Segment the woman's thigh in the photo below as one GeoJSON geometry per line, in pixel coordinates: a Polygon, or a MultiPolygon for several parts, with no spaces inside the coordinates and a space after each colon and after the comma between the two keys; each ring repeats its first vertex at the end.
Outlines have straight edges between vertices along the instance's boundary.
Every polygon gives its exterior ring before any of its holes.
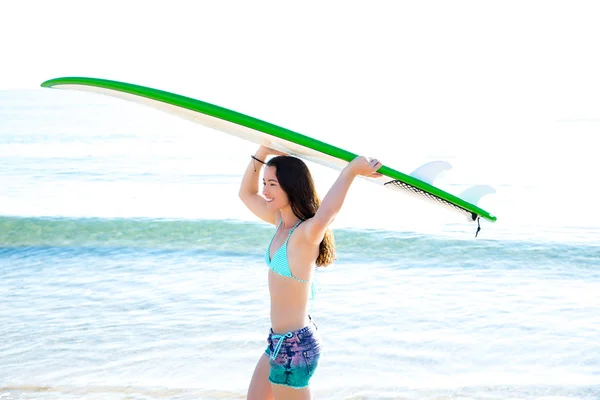
{"type": "Polygon", "coordinates": [[[268,379],[270,371],[269,357],[263,353],[260,358],[255,368],[248,391],[247,400],[274,400],[272,389],[272,386],[268,379]]]}
{"type": "Polygon", "coordinates": [[[308,400],[312,399],[311,394],[310,388],[297,389],[290,387],[276,384],[272,384],[272,390],[275,400],[308,400]]]}

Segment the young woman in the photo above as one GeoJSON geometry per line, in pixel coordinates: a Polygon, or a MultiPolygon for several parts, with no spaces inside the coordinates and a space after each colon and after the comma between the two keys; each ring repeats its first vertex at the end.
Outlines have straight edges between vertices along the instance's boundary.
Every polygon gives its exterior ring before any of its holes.
{"type": "Polygon", "coordinates": [[[270,309],[271,327],[266,351],[259,359],[250,384],[247,398],[251,400],[274,399],[278,400],[311,399],[309,381],[317,366],[321,349],[321,343],[317,328],[308,314],[308,305],[312,290],[312,282],[315,266],[326,266],[334,262],[335,252],[333,239],[329,227],[339,211],[351,184],[357,175],[376,176],[381,164],[378,160],[358,156],[344,168],[322,202],[318,198],[310,172],[302,160],[261,146],[250,161],[243,178],[239,194],[242,201],[257,217],[278,227],[265,253],[265,261],[269,267],[268,278],[271,305],[270,309]],[[259,175],[264,163],[262,197],[259,193],[259,175]],[[267,161],[269,155],[278,155],[267,161]]]}

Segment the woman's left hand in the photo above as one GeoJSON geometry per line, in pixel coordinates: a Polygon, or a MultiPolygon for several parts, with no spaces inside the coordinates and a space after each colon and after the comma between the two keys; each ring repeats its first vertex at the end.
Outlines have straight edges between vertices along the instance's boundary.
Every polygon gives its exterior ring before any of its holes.
{"type": "Polygon", "coordinates": [[[375,172],[383,165],[379,160],[372,158],[368,158],[363,156],[359,156],[350,162],[346,168],[353,172],[355,175],[359,175],[376,178],[382,176],[382,174],[375,172]]]}

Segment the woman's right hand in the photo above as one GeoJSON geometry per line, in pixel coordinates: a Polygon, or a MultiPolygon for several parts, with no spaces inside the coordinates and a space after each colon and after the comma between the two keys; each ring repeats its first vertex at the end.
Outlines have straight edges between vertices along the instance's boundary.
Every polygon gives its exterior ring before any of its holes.
{"type": "Polygon", "coordinates": [[[289,154],[279,151],[263,145],[261,145],[257,151],[256,154],[261,156],[265,158],[270,155],[284,156],[288,156],[289,154]]]}

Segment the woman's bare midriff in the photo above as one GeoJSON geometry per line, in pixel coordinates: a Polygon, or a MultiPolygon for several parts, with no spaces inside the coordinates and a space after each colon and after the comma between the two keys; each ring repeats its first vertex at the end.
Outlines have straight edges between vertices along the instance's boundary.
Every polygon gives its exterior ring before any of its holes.
{"type": "Polygon", "coordinates": [[[308,304],[311,292],[311,283],[307,282],[301,282],[289,277],[280,276],[269,269],[269,288],[271,304],[271,309],[270,313],[272,329],[276,334],[283,334],[301,329],[309,324],[308,311],[308,304]]]}

